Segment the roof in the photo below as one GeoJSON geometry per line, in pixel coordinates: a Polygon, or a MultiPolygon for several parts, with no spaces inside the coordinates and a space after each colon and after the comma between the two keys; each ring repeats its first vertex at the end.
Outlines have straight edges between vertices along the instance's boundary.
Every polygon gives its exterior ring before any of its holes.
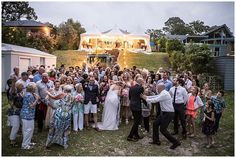
{"type": "Polygon", "coordinates": [[[2,53],[3,51],[8,52],[16,52],[30,54],[43,56],[56,58],[56,56],[54,55],[52,55],[48,53],[32,48],[19,46],[15,45],[2,43],[2,53]]]}
{"type": "Polygon", "coordinates": [[[130,34],[128,31],[120,29],[114,28],[116,29],[112,29],[102,32],[102,34],[111,35],[125,35],[130,34]]]}
{"type": "Polygon", "coordinates": [[[16,20],[18,21],[13,21],[3,22],[4,27],[5,26],[20,27],[43,27],[48,25],[46,24],[32,20],[16,20]]]}
{"type": "Polygon", "coordinates": [[[177,39],[182,41],[186,39],[187,37],[187,35],[174,35],[168,34],[167,33],[166,38],[171,39],[177,39]]]}
{"type": "Polygon", "coordinates": [[[216,31],[221,28],[224,27],[229,34],[233,37],[232,31],[231,33],[230,31],[226,24],[222,24],[224,25],[218,26],[207,32],[203,34],[203,36],[207,35],[215,31],[216,31]]]}

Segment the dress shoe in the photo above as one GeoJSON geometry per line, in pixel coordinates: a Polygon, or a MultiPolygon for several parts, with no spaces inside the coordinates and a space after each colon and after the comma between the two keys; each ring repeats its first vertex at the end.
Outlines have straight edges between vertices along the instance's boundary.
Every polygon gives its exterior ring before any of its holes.
{"type": "Polygon", "coordinates": [[[99,132],[101,131],[102,130],[97,127],[93,128],[98,132],[99,132]]]}
{"type": "Polygon", "coordinates": [[[138,140],[139,139],[133,138],[128,137],[127,140],[130,141],[137,142],[138,140]]]}
{"type": "Polygon", "coordinates": [[[149,144],[157,145],[160,146],[161,144],[161,142],[159,141],[157,142],[149,142],[149,144]]]}
{"type": "Polygon", "coordinates": [[[170,145],[170,149],[174,149],[182,144],[179,142],[174,143],[171,147],[170,145]]]}
{"type": "Polygon", "coordinates": [[[136,139],[143,139],[145,137],[141,136],[137,136],[139,137],[133,137],[136,139]]]}

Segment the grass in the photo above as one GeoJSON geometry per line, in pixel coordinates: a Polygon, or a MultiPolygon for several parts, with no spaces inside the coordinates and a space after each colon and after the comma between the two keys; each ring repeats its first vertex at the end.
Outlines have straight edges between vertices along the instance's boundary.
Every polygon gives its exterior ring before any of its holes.
{"type": "MultiPolygon", "coordinates": [[[[123,123],[120,125],[120,129],[117,131],[107,131],[97,132],[93,129],[84,131],[77,134],[72,132],[69,137],[69,148],[65,150],[61,146],[53,145],[49,151],[44,148],[47,136],[47,129],[40,133],[35,132],[33,138],[37,145],[33,150],[29,151],[25,151],[20,149],[20,147],[16,148],[11,148],[9,144],[9,129],[6,125],[7,115],[6,116],[8,106],[6,96],[3,92],[2,97],[2,155],[5,156],[75,156],[234,156],[234,92],[228,91],[225,95],[225,99],[227,102],[227,108],[221,120],[220,124],[220,128],[218,133],[215,137],[216,143],[212,148],[206,149],[204,144],[205,140],[205,136],[201,132],[200,124],[197,127],[197,135],[195,139],[188,138],[187,140],[181,141],[182,145],[174,150],[169,149],[170,143],[160,134],[162,145],[160,146],[149,145],[148,142],[151,141],[151,135],[147,136],[143,139],[137,142],[129,142],[125,140],[131,128],[132,122],[130,122],[128,126],[123,123]]],[[[18,136],[17,139],[18,144],[21,144],[22,136],[18,136]]],[[[169,131],[173,130],[173,124],[170,124],[169,131]]]]}
{"type": "Polygon", "coordinates": [[[131,66],[135,65],[139,68],[145,68],[149,70],[157,71],[159,67],[168,68],[170,67],[169,58],[167,53],[154,52],[151,54],[133,53],[128,53],[130,52],[124,53],[121,52],[120,56],[119,56],[118,60],[121,65],[121,67],[125,67],[125,65],[128,67],[133,67],[131,66]]]}
{"type": "MultiPolygon", "coordinates": [[[[145,68],[149,70],[152,70],[157,71],[159,67],[168,68],[170,65],[167,53],[159,53],[155,52],[149,55],[140,53],[137,53],[121,52],[118,59],[118,63],[120,64],[123,69],[125,66],[130,68],[131,67],[134,65],[135,65],[140,68],[145,68]]],[[[57,66],[61,66],[59,65],[64,64],[67,66],[65,67],[72,66],[81,66],[84,61],[86,61],[86,57],[87,53],[85,52],[81,52],[74,50],[70,50],[66,51],[56,51],[52,54],[57,56],[57,66]]]]}
{"type": "Polygon", "coordinates": [[[85,52],[81,52],[74,50],[69,50],[65,51],[56,51],[52,53],[53,55],[57,56],[57,66],[60,66],[61,64],[65,64],[66,67],[73,66],[81,66],[84,61],[86,61],[87,57],[86,58],[87,53],[85,52]]]}

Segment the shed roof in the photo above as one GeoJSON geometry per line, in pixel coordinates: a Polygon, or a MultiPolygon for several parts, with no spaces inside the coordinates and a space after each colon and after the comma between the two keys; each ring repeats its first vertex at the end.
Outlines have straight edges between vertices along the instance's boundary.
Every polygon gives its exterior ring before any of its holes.
{"type": "Polygon", "coordinates": [[[43,27],[48,25],[46,24],[32,20],[15,20],[17,21],[13,21],[3,22],[4,27],[5,26],[16,27],[43,27]]]}
{"type": "Polygon", "coordinates": [[[47,57],[51,57],[56,58],[56,56],[36,49],[27,47],[24,47],[16,45],[2,43],[2,52],[14,52],[25,53],[34,55],[38,55],[47,57]]]}

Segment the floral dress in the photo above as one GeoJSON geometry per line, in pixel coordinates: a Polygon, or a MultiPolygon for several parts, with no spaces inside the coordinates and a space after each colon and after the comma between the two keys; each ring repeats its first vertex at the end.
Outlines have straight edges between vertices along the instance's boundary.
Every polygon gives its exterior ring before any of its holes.
{"type": "Polygon", "coordinates": [[[67,148],[68,146],[68,137],[71,124],[71,112],[73,99],[71,95],[69,94],[68,94],[63,98],[55,101],[56,106],[58,107],[54,113],[52,122],[50,124],[50,128],[47,139],[46,146],[48,146],[53,143],[55,143],[64,146],[64,148],[67,148]]]}
{"type": "Polygon", "coordinates": [[[106,85],[103,85],[100,89],[100,94],[99,99],[101,103],[104,103],[105,101],[105,99],[109,90],[109,86],[108,82],[102,82],[106,85]]]}

